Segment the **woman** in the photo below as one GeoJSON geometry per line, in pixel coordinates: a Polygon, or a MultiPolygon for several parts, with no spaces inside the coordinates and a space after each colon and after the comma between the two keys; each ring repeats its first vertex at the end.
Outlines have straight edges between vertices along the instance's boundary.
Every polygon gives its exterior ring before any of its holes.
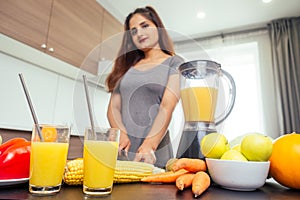
{"type": "Polygon", "coordinates": [[[180,97],[179,78],[177,67],[184,61],[179,57],[174,54],[173,44],[168,35],[160,18],[156,12],[152,7],[147,7],[143,8],[138,8],[127,16],[124,26],[125,31],[120,49],[112,71],[107,78],[106,83],[111,94],[107,115],[111,127],[118,127],[121,131],[119,147],[120,153],[123,151],[129,160],[141,161],[153,164],[160,167],[164,167],[168,159],[173,158],[173,152],[169,134],[167,130],[171,119],[172,113],[180,97]]]}

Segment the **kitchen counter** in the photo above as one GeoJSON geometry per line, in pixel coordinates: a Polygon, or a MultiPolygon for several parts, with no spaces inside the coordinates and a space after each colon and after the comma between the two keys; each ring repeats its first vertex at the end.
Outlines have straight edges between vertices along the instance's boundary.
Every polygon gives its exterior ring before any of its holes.
{"type": "MultiPolygon", "coordinates": [[[[138,183],[131,183],[129,184],[115,184],[111,195],[99,198],[103,200],[109,199],[110,200],[130,200],[139,199],[148,200],[167,199],[165,200],[178,199],[188,200],[194,198],[190,188],[179,192],[173,184],[160,184],[138,183]]],[[[219,199],[242,200],[244,199],[249,200],[279,199],[278,200],[284,199],[295,200],[300,198],[300,190],[294,190],[283,187],[271,179],[268,179],[264,186],[254,191],[244,192],[246,191],[234,191],[221,188],[215,185],[210,186],[208,190],[203,193],[198,199],[213,200],[219,199]]],[[[82,193],[82,186],[70,186],[64,185],[59,193],[54,195],[41,197],[32,195],[28,191],[28,183],[23,183],[23,184],[6,187],[0,187],[0,199],[25,199],[34,200],[38,199],[53,200],[57,199],[62,200],[80,200],[97,199],[86,196],[82,193]]]]}
{"type": "MultiPolygon", "coordinates": [[[[160,184],[138,183],[130,184],[115,184],[113,190],[112,194],[98,199],[105,200],[133,200],[137,199],[148,200],[157,200],[161,199],[168,200],[176,199],[187,200],[193,199],[193,195],[190,188],[183,191],[178,191],[174,184],[160,184]]],[[[294,190],[286,188],[280,185],[272,179],[268,179],[265,185],[257,190],[248,192],[240,191],[233,191],[221,188],[215,185],[211,185],[208,190],[203,193],[198,199],[213,200],[223,199],[236,200],[251,200],[255,199],[260,200],[268,200],[272,199],[277,200],[286,199],[293,200],[300,199],[300,190],[294,190]]],[[[10,186],[4,186],[0,184],[0,199],[11,199],[20,200],[24,199],[35,200],[39,199],[46,200],[81,200],[96,199],[84,195],[82,191],[82,186],[71,186],[63,185],[62,190],[57,194],[50,196],[46,196],[42,197],[33,195],[28,192],[28,182],[22,184],[10,186]]],[[[69,152],[68,158],[71,159],[79,157],[82,157],[82,147],[83,149],[82,139],[76,136],[72,137],[70,142],[72,147],[69,152]]],[[[21,131],[0,129],[4,141],[14,137],[23,137],[29,140],[31,135],[29,131],[21,131]]]]}

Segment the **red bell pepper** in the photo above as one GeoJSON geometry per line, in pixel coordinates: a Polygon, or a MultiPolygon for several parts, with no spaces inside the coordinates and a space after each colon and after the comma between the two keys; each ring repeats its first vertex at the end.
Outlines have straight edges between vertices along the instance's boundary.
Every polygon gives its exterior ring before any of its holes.
{"type": "Polygon", "coordinates": [[[24,138],[19,138],[20,137],[16,138],[13,138],[0,145],[0,155],[8,148],[11,146],[21,142],[28,141],[24,138]]]}
{"type": "Polygon", "coordinates": [[[8,141],[0,146],[0,179],[12,179],[27,178],[29,177],[30,155],[31,146],[31,142],[21,138],[15,138],[13,139],[8,141]]]}

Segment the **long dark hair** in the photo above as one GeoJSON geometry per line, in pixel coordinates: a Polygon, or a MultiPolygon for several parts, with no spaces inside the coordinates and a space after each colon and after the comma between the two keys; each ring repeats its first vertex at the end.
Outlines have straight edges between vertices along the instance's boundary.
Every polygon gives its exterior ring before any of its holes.
{"type": "Polygon", "coordinates": [[[139,61],[144,58],[144,52],[138,49],[133,42],[130,32],[129,22],[133,15],[138,14],[142,15],[149,20],[153,22],[158,29],[159,39],[159,44],[162,51],[169,55],[174,55],[174,48],[173,43],[166,30],[159,16],[155,10],[151,6],[147,6],[144,8],[138,8],[133,12],[128,15],[125,21],[124,26],[124,33],[121,46],[118,53],[118,57],[116,58],[112,72],[108,76],[106,80],[106,84],[109,92],[112,92],[116,86],[118,82],[129,69],[130,67],[135,65],[139,61]]]}

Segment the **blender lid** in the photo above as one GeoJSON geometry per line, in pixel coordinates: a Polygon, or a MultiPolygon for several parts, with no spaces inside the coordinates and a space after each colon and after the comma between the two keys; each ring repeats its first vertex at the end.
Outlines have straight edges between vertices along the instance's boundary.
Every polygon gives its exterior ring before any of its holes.
{"type": "Polygon", "coordinates": [[[179,68],[178,68],[182,76],[183,76],[190,79],[197,79],[209,76],[215,74],[217,70],[218,71],[221,70],[221,66],[219,63],[209,60],[196,60],[192,61],[186,62],[180,65],[179,68]]]}

